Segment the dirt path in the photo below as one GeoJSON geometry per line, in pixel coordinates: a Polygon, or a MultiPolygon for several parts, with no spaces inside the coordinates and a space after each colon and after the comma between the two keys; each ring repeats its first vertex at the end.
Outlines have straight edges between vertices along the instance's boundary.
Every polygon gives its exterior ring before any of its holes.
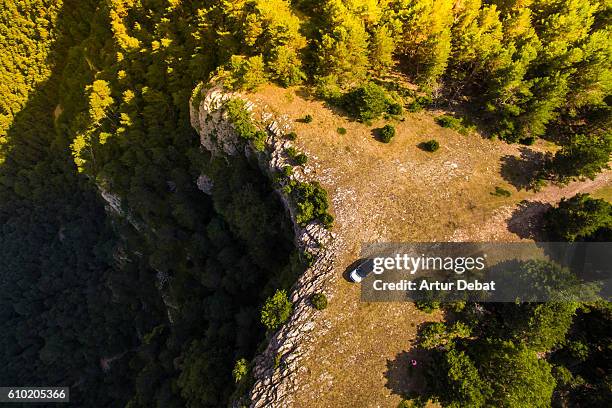
{"type": "Polygon", "coordinates": [[[609,170],[598,175],[594,180],[576,181],[564,186],[549,186],[515,205],[504,206],[495,211],[492,217],[481,224],[476,224],[455,231],[448,240],[454,242],[473,241],[477,242],[490,241],[509,241],[541,239],[542,223],[542,217],[545,212],[564,198],[569,198],[579,193],[590,193],[605,187],[612,185],[612,171],[609,170]]]}

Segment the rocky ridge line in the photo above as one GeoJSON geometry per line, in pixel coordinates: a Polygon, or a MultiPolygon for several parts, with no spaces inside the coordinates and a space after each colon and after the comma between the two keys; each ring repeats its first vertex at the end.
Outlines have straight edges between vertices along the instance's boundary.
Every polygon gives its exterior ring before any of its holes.
{"type": "MultiPolygon", "coordinates": [[[[336,257],[337,244],[333,233],[324,228],[320,222],[314,221],[303,227],[297,224],[291,198],[277,187],[276,191],[291,219],[294,227],[296,246],[312,256],[313,263],[298,279],[291,290],[290,299],[293,304],[293,315],[270,339],[266,349],[254,359],[253,373],[255,382],[249,394],[251,407],[286,407],[292,404],[297,385],[296,377],[303,354],[302,346],[312,338],[316,323],[314,319],[316,311],[310,303],[310,296],[317,292],[322,292],[329,279],[333,278],[333,264],[336,257]]],[[[291,131],[291,124],[289,118],[272,114],[266,106],[258,107],[243,94],[228,92],[218,85],[213,85],[207,89],[201,89],[190,105],[192,125],[200,136],[202,147],[216,155],[235,155],[256,156],[261,169],[271,178],[290,162],[284,150],[292,144],[282,136],[291,131]],[[263,124],[268,132],[264,152],[257,152],[250,143],[244,143],[235,132],[223,109],[225,103],[233,98],[243,99],[255,122],[263,124]]],[[[295,168],[291,178],[298,181],[312,181],[313,169],[307,165],[295,168]]],[[[209,193],[213,182],[204,175],[197,180],[203,192],[209,193]]]]}

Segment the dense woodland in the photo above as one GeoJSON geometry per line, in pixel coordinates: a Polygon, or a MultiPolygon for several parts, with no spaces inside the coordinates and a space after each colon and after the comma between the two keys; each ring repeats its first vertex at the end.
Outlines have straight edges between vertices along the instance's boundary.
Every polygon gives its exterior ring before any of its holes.
{"type": "MultiPolygon", "coordinates": [[[[462,111],[485,134],[512,142],[545,138],[559,145],[556,155],[549,157],[540,177],[561,182],[574,177],[593,177],[607,165],[612,148],[610,100],[612,52],[609,1],[579,0],[538,1],[366,0],[198,0],[63,0],[1,0],[0,23],[0,355],[5,367],[0,372],[0,385],[71,385],[72,400],[79,406],[181,407],[223,407],[235,390],[232,372],[236,361],[250,360],[265,339],[265,327],[259,322],[262,304],[279,289],[289,289],[305,260],[292,245],[292,231],[270,183],[251,162],[212,159],[199,149],[199,141],[189,122],[189,101],[196,84],[216,74],[228,86],[252,91],[267,80],[287,87],[300,84],[366,122],[385,110],[399,112],[397,106],[433,105],[462,111]],[[198,190],[194,181],[204,171],[218,182],[211,197],[198,190]],[[105,211],[101,190],[121,199],[122,215],[105,211]],[[394,80],[399,73],[419,88],[407,91],[394,80]]],[[[610,208],[581,198],[561,204],[558,212],[600,214],[573,218],[574,225],[549,227],[562,240],[609,237],[610,208]],[[593,218],[601,225],[593,236],[593,218]]],[[[610,327],[606,305],[576,305],[574,309],[557,311],[577,329],[567,331],[568,340],[583,327],[610,327]]],[[[582,376],[586,393],[594,387],[591,359],[604,358],[592,351],[580,365],[565,365],[573,378],[582,376]]],[[[572,386],[545,373],[536,380],[559,398],[578,398],[572,386]]],[[[530,366],[544,364],[513,342],[512,350],[530,366]]],[[[474,400],[499,404],[499,392],[480,390],[474,400]]],[[[565,349],[558,346],[550,359],[562,358],[565,349]]],[[[545,344],[560,345],[560,336],[545,344]]],[[[598,339],[583,339],[588,348],[598,339]]],[[[595,387],[609,387],[609,379],[595,387]]]]}

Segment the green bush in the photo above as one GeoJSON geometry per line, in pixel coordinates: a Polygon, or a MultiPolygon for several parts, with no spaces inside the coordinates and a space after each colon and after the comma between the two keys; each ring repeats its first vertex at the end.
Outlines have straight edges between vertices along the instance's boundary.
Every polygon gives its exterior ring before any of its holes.
{"type": "Polygon", "coordinates": [[[347,111],[361,121],[366,122],[376,119],[386,112],[389,106],[390,102],[385,89],[378,85],[370,82],[355,88],[344,95],[343,100],[343,105],[347,111]]]}
{"type": "Polygon", "coordinates": [[[230,100],[226,103],[225,108],[229,121],[233,124],[234,128],[239,136],[244,139],[247,140],[253,139],[257,130],[251,119],[251,115],[246,108],[246,103],[243,99],[235,98],[230,100]]]}
{"type": "Polygon", "coordinates": [[[316,293],[312,295],[310,300],[311,300],[312,305],[318,310],[324,310],[327,306],[327,299],[324,293],[316,293]]]}
{"type": "Polygon", "coordinates": [[[490,193],[495,196],[502,197],[509,197],[511,196],[511,192],[501,187],[497,186],[496,185],[495,190],[493,193],[490,193]]]}
{"type": "Polygon", "coordinates": [[[435,118],[436,123],[442,127],[447,128],[457,129],[461,127],[462,127],[462,120],[448,115],[442,115],[435,118]]]}
{"type": "Polygon", "coordinates": [[[396,133],[395,127],[391,125],[388,124],[381,128],[379,132],[379,137],[381,141],[385,143],[389,143],[396,133]]]}
{"type": "Polygon", "coordinates": [[[295,132],[291,132],[286,134],[285,133],[285,138],[292,141],[297,139],[297,134],[295,132]]]}
{"type": "Polygon", "coordinates": [[[333,217],[332,215],[328,213],[324,213],[319,216],[319,219],[325,227],[326,228],[328,229],[332,227],[334,218],[333,217]]]}
{"type": "Polygon", "coordinates": [[[309,114],[305,115],[302,121],[305,123],[311,123],[313,120],[313,116],[309,114]]]}
{"type": "Polygon", "coordinates": [[[432,140],[427,141],[420,144],[419,147],[424,150],[430,152],[434,152],[438,150],[440,146],[438,142],[436,140],[432,139],[432,140]]]}
{"type": "Polygon", "coordinates": [[[337,132],[341,135],[345,135],[347,133],[347,129],[343,128],[344,127],[339,127],[338,129],[337,127],[337,132]]]}
{"type": "Polygon", "coordinates": [[[329,206],[327,192],[316,182],[311,183],[292,181],[290,185],[292,194],[297,210],[296,220],[299,225],[304,226],[314,220],[318,220],[324,224],[328,228],[332,226],[333,218],[328,212],[329,206]]]}
{"type": "Polygon", "coordinates": [[[237,360],[234,367],[232,371],[232,375],[236,383],[240,382],[241,380],[247,376],[249,369],[247,360],[243,358],[237,360]]]}
{"type": "Polygon", "coordinates": [[[298,165],[302,165],[306,164],[308,159],[305,153],[300,153],[296,155],[294,159],[296,164],[298,165]]]}
{"type": "Polygon", "coordinates": [[[253,146],[256,150],[262,152],[265,148],[265,143],[267,138],[267,134],[265,131],[257,130],[253,136],[252,141],[253,146]]]}
{"type": "Polygon", "coordinates": [[[431,300],[422,300],[420,301],[415,301],[415,306],[420,310],[427,313],[431,313],[436,310],[440,308],[440,303],[439,301],[431,300]]]}
{"type": "Polygon", "coordinates": [[[225,66],[218,69],[217,76],[222,80],[224,85],[227,89],[234,90],[244,89],[250,91],[256,90],[259,86],[267,81],[265,70],[265,65],[261,55],[249,57],[238,55],[233,55],[225,66]]]}
{"type": "Polygon", "coordinates": [[[436,123],[443,127],[448,128],[455,130],[460,133],[466,135],[474,130],[474,126],[469,126],[465,125],[463,118],[456,118],[452,116],[448,115],[442,115],[435,118],[436,123]]]}
{"type": "Polygon", "coordinates": [[[572,137],[569,143],[556,152],[551,164],[551,168],[562,181],[579,177],[587,177],[593,180],[597,174],[603,170],[609,168],[610,155],[612,154],[612,134],[606,133],[602,135],[585,135],[579,134],[572,137]]]}
{"type": "Polygon", "coordinates": [[[289,300],[286,291],[282,290],[277,290],[273,296],[267,299],[261,312],[261,321],[267,329],[271,331],[275,330],[288,320],[292,312],[292,304],[289,300]]]}
{"type": "Polygon", "coordinates": [[[565,241],[573,241],[592,240],[598,237],[603,240],[609,240],[608,236],[612,235],[612,204],[602,199],[593,199],[587,194],[578,194],[569,199],[562,199],[557,208],[552,208],[546,212],[544,216],[545,222],[545,228],[551,239],[565,241]]]}
{"type": "Polygon", "coordinates": [[[332,103],[337,103],[341,102],[342,96],[342,91],[338,83],[338,77],[335,75],[329,75],[321,77],[315,77],[315,94],[319,97],[332,103]]]}
{"type": "Polygon", "coordinates": [[[291,176],[293,172],[293,167],[289,165],[287,165],[282,168],[282,174],[287,177],[291,176]]]}
{"type": "Polygon", "coordinates": [[[285,149],[285,152],[289,158],[293,160],[296,156],[297,155],[297,151],[294,146],[290,146],[285,149]]]}
{"type": "Polygon", "coordinates": [[[426,96],[418,96],[411,101],[408,106],[408,110],[411,112],[418,112],[431,105],[432,104],[432,100],[430,97],[426,96]]]}
{"type": "Polygon", "coordinates": [[[285,151],[288,157],[298,165],[302,165],[306,163],[308,159],[306,155],[303,153],[298,153],[298,152],[293,146],[289,146],[285,151]]]}
{"type": "Polygon", "coordinates": [[[387,111],[390,115],[396,115],[394,116],[401,115],[403,112],[403,108],[401,104],[396,102],[392,102],[388,104],[387,111]]]}

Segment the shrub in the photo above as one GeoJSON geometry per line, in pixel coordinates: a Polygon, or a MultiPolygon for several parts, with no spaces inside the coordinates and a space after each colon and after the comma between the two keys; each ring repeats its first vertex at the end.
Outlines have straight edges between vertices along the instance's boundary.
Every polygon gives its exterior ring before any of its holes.
{"type": "Polygon", "coordinates": [[[192,92],[191,100],[191,104],[195,109],[199,109],[201,103],[204,97],[203,92],[205,86],[203,82],[199,82],[196,86],[192,92]]]}
{"type": "Polygon", "coordinates": [[[448,115],[442,115],[435,118],[436,123],[442,127],[447,128],[457,129],[461,127],[462,127],[462,120],[448,115]]]}
{"type": "Polygon", "coordinates": [[[318,310],[324,310],[327,306],[327,300],[326,296],[322,293],[316,293],[312,295],[310,300],[311,300],[312,305],[318,310]]]}
{"type": "Polygon", "coordinates": [[[419,147],[423,150],[430,152],[434,152],[438,150],[440,146],[438,142],[436,140],[432,139],[432,140],[427,141],[420,144],[419,147]]]}
{"type": "Polygon", "coordinates": [[[313,120],[313,116],[309,114],[308,114],[304,116],[303,121],[305,123],[311,123],[313,120]]]}
{"type": "Polygon", "coordinates": [[[361,121],[366,122],[373,120],[381,116],[387,109],[389,105],[389,99],[384,88],[373,83],[369,82],[352,90],[344,95],[343,100],[343,104],[346,110],[361,121]]]}
{"type": "Polygon", "coordinates": [[[563,180],[579,177],[587,177],[593,180],[597,174],[603,170],[609,168],[610,155],[612,154],[612,135],[608,134],[587,136],[579,134],[572,137],[570,143],[564,146],[556,152],[551,164],[552,170],[563,180]]]}
{"type": "Polygon", "coordinates": [[[531,136],[527,137],[519,139],[519,142],[520,144],[529,146],[534,144],[536,140],[536,137],[534,136],[531,136]]]}
{"type": "Polygon", "coordinates": [[[236,383],[240,382],[241,380],[247,376],[249,369],[247,360],[243,358],[237,360],[234,367],[232,371],[232,375],[236,383]]]}
{"type": "Polygon", "coordinates": [[[285,138],[292,141],[297,139],[297,134],[294,132],[290,132],[290,133],[285,134],[285,138]]]}
{"type": "Polygon", "coordinates": [[[418,96],[411,101],[408,106],[408,110],[411,112],[418,112],[431,105],[432,103],[432,99],[428,96],[418,96]]]}
{"type": "Polygon", "coordinates": [[[468,338],[471,334],[471,330],[464,322],[457,322],[451,326],[451,325],[439,322],[433,322],[425,325],[421,331],[420,336],[420,346],[426,349],[433,349],[441,346],[445,346],[456,338],[468,338]]]}
{"type": "Polygon", "coordinates": [[[401,104],[400,103],[392,102],[391,104],[390,102],[387,108],[387,113],[391,114],[392,115],[401,115],[403,112],[403,108],[401,104]]]}
{"type": "Polygon", "coordinates": [[[289,300],[286,291],[282,290],[277,290],[273,296],[267,299],[261,312],[261,321],[268,330],[275,330],[288,320],[292,312],[292,304],[289,300]]]}
{"type": "Polygon", "coordinates": [[[297,150],[292,146],[291,146],[287,148],[286,147],[285,152],[290,159],[294,159],[297,154],[297,150]]]}
{"type": "Polygon", "coordinates": [[[306,164],[308,159],[305,153],[300,153],[295,156],[294,160],[297,165],[302,165],[306,164]]]}
{"type": "Polygon", "coordinates": [[[553,376],[558,384],[563,387],[571,385],[573,381],[573,376],[569,370],[566,367],[559,365],[553,367],[552,372],[553,376]]]}
{"type": "Polygon", "coordinates": [[[328,213],[323,213],[325,214],[320,215],[319,219],[325,227],[325,228],[329,229],[333,224],[333,221],[334,219],[332,215],[328,213]]]}
{"type": "Polygon", "coordinates": [[[250,114],[246,108],[246,103],[243,99],[235,98],[228,101],[225,106],[225,110],[231,123],[233,124],[235,130],[240,137],[246,140],[250,140],[254,137],[257,130],[251,119],[250,114]]]}
{"type": "Polygon", "coordinates": [[[495,196],[502,197],[509,197],[511,196],[511,192],[501,187],[497,186],[496,185],[495,190],[493,193],[490,193],[495,196]]]}
{"type": "Polygon", "coordinates": [[[342,127],[338,127],[340,128],[337,128],[337,132],[341,135],[345,135],[347,132],[348,131],[344,128],[342,127]]]}
{"type": "Polygon", "coordinates": [[[280,366],[282,359],[282,355],[280,352],[276,354],[274,360],[274,369],[278,369],[280,366]]]}
{"type": "Polygon", "coordinates": [[[327,192],[317,183],[300,182],[292,181],[291,186],[291,190],[297,209],[296,221],[299,225],[304,226],[313,220],[317,219],[323,223],[327,228],[331,227],[333,221],[333,217],[328,212],[329,205],[328,201],[327,192]]]}
{"type": "Polygon", "coordinates": [[[421,300],[419,301],[415,301],[415,306],[420,310],[426,313],[431,313],[436,310],[440,308],[440,303],[439,301],[431,300],[421,300]]]}
{"type": "Polygon", "coordinates": [[[287,165],[283,167],[282,170],[283,175],[287,177],[291,176],[293,172],[293,167],[289,165],[287,165]]]}
{"type": "Polygon", "coordinates": [[[265,142],[267,138],[267,133],[263,131],[256,131],[254,135],[253,134],[252,143],[254,148],[258,151],[263,151],[265,148],[265,142]]]}
{"type": "Polygon", "coordinates": [[[578,194],[569,199],[562,199],[557,208],[552,208],[545,213],[545,228],[551,238],[555,240],[570,241],[591,240],[598,237],[603,237],[607,234],[610,235],[612,228],[612,204],[602,199],[593,199],[587,194],[578,194]]]}
{"type": "Polygon", "coordinates": [[[335,75],[330,75],[326,76],[320,77],[315,77],[315,94],[319,97],[328,101],[332,103],[337,103],[341,101],[342,97],[342,91],[338,83],[338,77],[335,75]]]}
{"type": "Polygon", "coordinates": [[[379,137],[381,141],[388,144],[395,135],[396,131],[394,126],[388,124],[381,128],[379,132],[379,137]]]}
{"type": "Polygon", "coordinates": [[[452,116],[446,115],[442,115],[435,118],[436,123],[443,127],[453,129],[462,134],[466,135],[474,130],[474,126],[466,126],[462,118],[456,118],[452,116]]]}
{"type": "Polygon", "coordinates": [[[225,87],[231,90],[242,89],[252,91],[256,90],[258,86],[266,82],[265,65],[261,55],[251,57],[247,57],[239,55],[233,55],[228,63],[217,71],[217,76],[222,79],[225,87]]]}
{"type": "Polygon", "coordinates": [[[289,146],[285,151],[288,157],[298,165],[302,165],[306,163],[307,161],[307,156],[303,153],[298,153],[296,149],[292,146],[289,146]]]}

